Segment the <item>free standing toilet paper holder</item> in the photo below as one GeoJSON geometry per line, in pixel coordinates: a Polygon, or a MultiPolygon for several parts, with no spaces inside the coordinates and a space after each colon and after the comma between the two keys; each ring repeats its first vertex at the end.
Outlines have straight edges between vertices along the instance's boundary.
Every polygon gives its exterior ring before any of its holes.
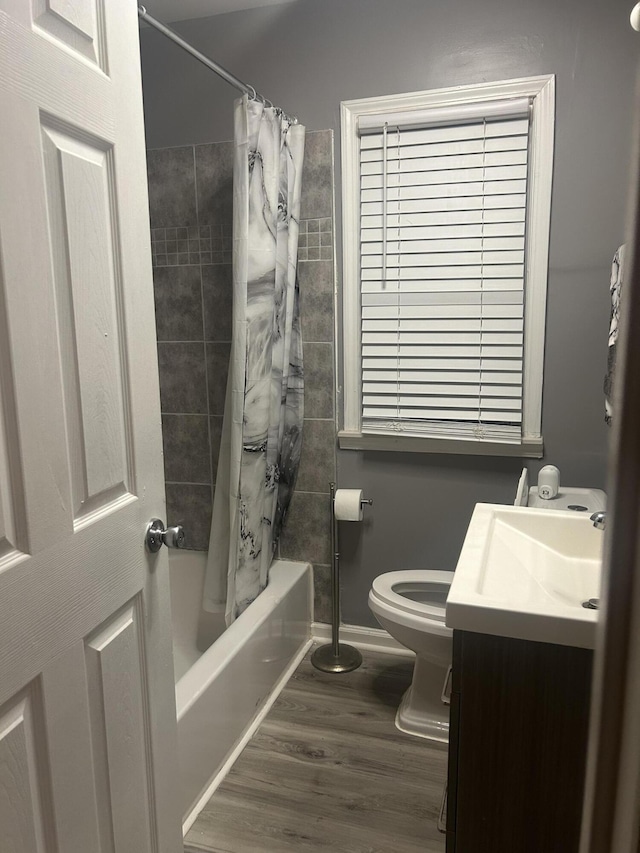
{"type": "MultiPolygon", "coordinates": [[[[311,656],[311,661],[314,667],[321,671],[329,673],[340,673],[352,671],[358,668],[362,662],[362,655],[355,647],[339,642],[340,612],[340,599],[338,533],[335,505],[336,484],[331,481],[330,486],[330,513],[332,562],[331,569],[332,638],[331,642],[318,647],[311,656]]],[[[361,505],[373,506],[373,499],[361,499],[361,505]]]]}

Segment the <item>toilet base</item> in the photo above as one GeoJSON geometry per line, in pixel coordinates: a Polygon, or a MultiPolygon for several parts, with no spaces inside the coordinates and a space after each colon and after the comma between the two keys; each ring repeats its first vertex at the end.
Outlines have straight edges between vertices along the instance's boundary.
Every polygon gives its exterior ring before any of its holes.
{"type": "Polygon", "coordinates": [[[396,727],[404,733],[442,743],[449,743],[449,708],[442,703],[441,696],[448,667],[439,666],[417,654],[415,663],[412,684],[404,694],[396,715],[396,727]]]}

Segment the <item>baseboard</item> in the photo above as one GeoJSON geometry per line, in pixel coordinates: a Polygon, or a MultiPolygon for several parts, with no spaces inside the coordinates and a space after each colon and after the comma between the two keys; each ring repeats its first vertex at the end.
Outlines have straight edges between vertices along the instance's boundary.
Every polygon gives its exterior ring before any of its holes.
{"type": "Polygon", "coordinates": [[[264,719],[291,677],[311,647],[313,639],[310,639],[303,643],[275,684],[268,697],[226,760],[183,823],[182,830],[185,837],[200,812],[229,772],[233,765],[264,719]]]}
{"type": "MultiPolygon", "coordinates": [[[[354,646],[359,649],[391,653],[408,657],[414,657],[414,652],[403,646],[386,631],[382,629],[371,628],[366,626],[342,625],[340,629],[340,641],[354,646]]],[[[331,626],[325,623],[311,622],[311,632],[314,642],[325,643],[331,641],[331,626]]]]}

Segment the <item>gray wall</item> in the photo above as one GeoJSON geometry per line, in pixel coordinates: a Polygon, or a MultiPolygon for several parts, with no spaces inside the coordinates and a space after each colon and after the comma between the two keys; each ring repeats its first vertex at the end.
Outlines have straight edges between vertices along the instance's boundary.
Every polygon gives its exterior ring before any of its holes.
{"type": "MultiPolygon", "coordinates": [[[[565,484],[605,486],[607,434],[603,421],[601,388],[606,356],[609,268],[613,252],[623,240],[633,92],[638,41],[628,23],[628,0],[439,0],[301,0],[293,4],[177,24],[179,32],[288,110],[297,113],[309,129],[334,128],[339,148],[339,105],[341,100],[547,73],[557,74],[556,156],[553,200],[543,424],[547,461],[559,465],[565,484]]],[[[361,486],[377,501],[365,525],[342,525],[344,621],[373,625],[365,601],[370,581],[377,574],[393,568],[422,565],[453,570],[472,508],[477,501],[511,502],[521,464],[518,460],[343,451],[338,454],[338,484],[344,487],[361,486]]],[[[152,147],[227,139],[231,137],[231,89],[155,33],[142,33],[144,91],[148,142],[152,147]]],[[[337,226],[339,230],[340,171],[336,174],[337,226]]]]}

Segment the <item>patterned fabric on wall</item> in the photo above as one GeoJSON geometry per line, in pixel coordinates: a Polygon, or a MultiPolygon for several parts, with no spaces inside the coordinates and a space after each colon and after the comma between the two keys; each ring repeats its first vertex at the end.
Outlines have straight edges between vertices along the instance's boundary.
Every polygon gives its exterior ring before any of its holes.
{"type": "Polygon", "coordinates": [[[293,492],[300,459],[303,413],[303,374],[298,285],[296,272],[305,127],[291,123],[280,111],[244,97],[235,103],[234,205],[233,220],[233,338],[204,593],[204,609],[214,611],[224,608],[228,625],[265,589],[269,570],[293,492]]]}

